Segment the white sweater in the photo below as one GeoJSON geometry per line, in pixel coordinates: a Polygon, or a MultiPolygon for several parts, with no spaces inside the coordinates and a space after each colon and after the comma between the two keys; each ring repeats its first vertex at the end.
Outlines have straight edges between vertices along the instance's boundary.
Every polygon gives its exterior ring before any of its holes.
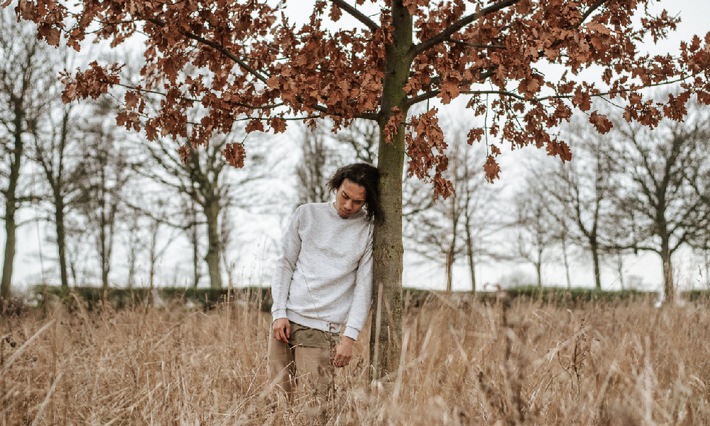
{"type": "Polygon", "coordinates": [[[364,325],[371,302],[372,286],[372,247],[373,223],[367,220],[364,210],[346,219],[340,218],[332,202],[300,205],[293,214],[283,235],[281,256],[277,262],[272,281],[272,319],[287,318],[291,321],[308,327],[325,331],[339,332],[345,324],[344,336],[356,339],[364,325]]]}

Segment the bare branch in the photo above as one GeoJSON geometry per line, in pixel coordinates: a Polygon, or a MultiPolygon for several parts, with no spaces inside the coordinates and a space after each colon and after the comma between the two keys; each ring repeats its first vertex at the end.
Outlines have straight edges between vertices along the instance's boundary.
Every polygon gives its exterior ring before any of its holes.
{"type": "Polygon", "coordinates": [[[373,33],[379,29],[379,26],[367,16],[345,1],[343,0],[331,0],[332,3],[340,8],[369,28],[373,33]]]}

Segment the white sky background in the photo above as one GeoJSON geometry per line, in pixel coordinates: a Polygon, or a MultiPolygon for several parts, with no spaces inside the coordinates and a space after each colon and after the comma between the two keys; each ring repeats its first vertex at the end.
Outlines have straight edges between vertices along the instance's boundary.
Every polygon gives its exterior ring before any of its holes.
{"type": "MultiPolygon", "coordinates": [[[[236,227],[234,248],[227,254],[229,259],[243,259],[231,265],[238,285],[251,285],[268,284],[272,264],[277,251],[281,228],[293,207],[286,198],[280,205],[274,206],[260,214],[261,221],[237,213],[233,219],[236,227]]],[[[15,259],[14,290],[21,290],[41,281],[40,250],[43,256],[45,269],[53,265],[55,247],[51,244],[43,243],[45,226],[30,222],[17,230],[18,251],[15,259]]],[[[651,53],[674,52],[681,40],[689,40],[693,34],[703,36],[710,28],[707,18],[710,6],[705,0],[665,0],[658,5],[658,9],[666,8],[671,15],[679,15],[682,20],[676,32],[657,46],[648,45],[651,53]]],[[[191,275],[190,248],[186,241],[178,239],[173,243],[175,252],[167,255],[159,267],[158,280],[165,285],[189,285],[191,275]]],[[[636,285],[646,289],[660,289],[662,280],[660,259],[654,254],[627,257],[625,270],[626,282],[635,281],[636,285]]],[[[405,255],[404,287],[444,289],[445,277],[443,267],[432,263],[416,266],[410,253],[405,255]]],[[[515,276],[522,277],[527,284],[535,281],[531,266],[512,265],[480,266],[477,272],[478,290],[485,290],[484,286],[508,282],[515,276]]],[[[540,150],[531,148],[505,154],[501,160],[502,173],[501,186],[515,181],[516,165],[530,156],[545,154],[540,150]]],[[[698,265],[686,257],[676,256],[675,263],[679,287],[688,287],[699,282],[698,265]]],[[[577,259],[573,271],[573,281],[576,285],[585,284],[592,286],[591,261],[577,259]]],[[[307,19],[313,0],[287,1],[287,14],[297,21],[307,19]]],[[[560,264],[543,266],[543,281],[547,284],[565,286],[564,272],[560,264]]],[[[463,257],[458,263],[459,269],[455,274],[454,290],[467,290],[469,286],[463,257]]],[[[112,275],[114,282],[123,284],[125,280],[125,257],[117,253],[114,259],[115,265],[112,275]]],[[[275,141],[287,151],[298,152],[294,131],[277,137],[275,141]]],[[[460,101],[441,109],[443,114],[461,120],[467,120],[460,101]]],[[[602,278],[605,288],[619,289],[619,284],[608,265],[602,278]]],[[[292,156],[291,163],[282,166],[286,173],[295,165],[296,157],[292,156]]],[[[283,182],[284,186],[295,186],[295,177],[291,176],[283,182]]],[[[0,237],[3,248],[5,236],[3,232],[0,237]]],[[[208,283],[205,275],[201,285],[208,283]]],[[[248,139],[256,139],[255,134],[248,139]]],[[[547,161],[559,161],[551,158],[547,161]]]]}

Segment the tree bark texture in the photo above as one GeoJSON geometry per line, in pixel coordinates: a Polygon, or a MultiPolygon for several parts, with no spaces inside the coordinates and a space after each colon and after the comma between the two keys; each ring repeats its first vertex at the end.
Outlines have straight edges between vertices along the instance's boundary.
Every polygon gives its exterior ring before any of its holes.
{"type": "Polygon", "coordinates": [[[667,240],[663,240],[662,245],[661,253],[660,253],[663,265],[664,290],[665,302],[669,303],[675,301],[675,289],[673,275],[672,258],[672,254],[667,240]]]}
{"type": "Polygon", "coordinates": [[[208,271],[210,278],[210,288],[222,288],[222,280],[220,267],[221,251],[221,245],[219,227],[219,210],[218,201],[214,201],[205,205],[205,214],[207,223],[208,237],[208,249],[205,256],[205,260],[208,266],[208,271]]]}
{"type": "Polygon", "coordinates": [[[380,137],[378,155],[378,168],[380,172],[380,189],[383,202],[384,222],[376,225],[373,250],[374,269],[373,314],[370,351],[371,379],[393,380],[393,376],[398,370],[402,347],[402,281],[403,259],[402,224],[402,182],[405,148],[405,128],[404,121],[407,115],[406,96],[403,88],[408,79],[412,60],[411,54],[413,25],[412,17],[400,1],[392,1],[392,15],[394,31],[392,44],[387,45],[385,49],[385,71],[381,113],[379,119],[380,137]],[[396,133],[392,137],[391,143],[386,140],[385,128],[393,114],[393,108],[398,108],[404,118],[398,124],[396,133]]]}

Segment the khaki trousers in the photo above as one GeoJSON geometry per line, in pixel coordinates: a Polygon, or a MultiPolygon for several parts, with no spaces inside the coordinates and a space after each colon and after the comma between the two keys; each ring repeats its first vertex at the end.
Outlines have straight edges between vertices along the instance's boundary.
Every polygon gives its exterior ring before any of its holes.
{"type": "Polygon", "coordinates": [[[332,361],[332,348],[318,348],[298,346],[293,346],[277,340],[270,335],[268,354],[268,366],[272,384],[286,394],[291,399],[295,390],[303,392],[307,395],[315,395],[318,399],[327,398],[331,395],[333,390],[334,368],[332,361]]]}

